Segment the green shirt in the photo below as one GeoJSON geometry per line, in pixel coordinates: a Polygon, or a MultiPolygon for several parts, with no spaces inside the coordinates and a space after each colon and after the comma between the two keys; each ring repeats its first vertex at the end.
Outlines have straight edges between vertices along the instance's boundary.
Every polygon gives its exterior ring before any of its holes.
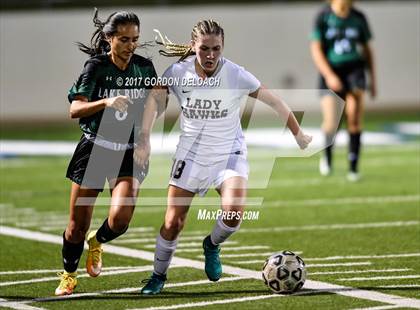
{"type": "Polygon", "coordinates": [[[119,95],[129,96],[134,104],[129,104],[127,112],[122,113],[112,108],[106,108],[88,117],[84,117],[80,118],[79,123],[81,130],[92,137],[99,136],[107,141],[123,143],[133,142],[134,129],[141,126],[144,104],[151,86],[146,87],[148,79],[156,78],[156,72],[151,61],[138,55],[133,55],[128,66],[125,70],[121,70],[113,63],[108,55],[100,55],[92,57],[86,61],[83,71],[75,83],[69,91],[68,98],[70,104],[78,96],[83,96],[87,98],[89,102],[93,102],[105,98],[115,97],[119,95]]]}
{"type": "Polygon", "coordinates": [[[311,40],[316,40],[321,42],[323,50],[329,63],[334,67],[338,67],[353,62],[363,62],[365,61],[361,46],[367,43],[372,37],[372,35],[366,18],[361,12],[353,8],[350,10],[349,15],[345,18],[338,17],[332,10],[330,6],[327,6],[317,15],[314,29],[311,35],[311,40]]]}

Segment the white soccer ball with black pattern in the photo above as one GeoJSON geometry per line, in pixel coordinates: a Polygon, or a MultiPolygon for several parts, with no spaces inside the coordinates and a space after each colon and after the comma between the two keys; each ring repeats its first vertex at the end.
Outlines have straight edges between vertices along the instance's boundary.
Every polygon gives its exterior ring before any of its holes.
{"type": "Polygon", "coordinates": [[[265,284],[275,293],[280,293],[284,294],[296,292],[302,288],[306,279],[306,270],[304,261],[297,255],[290,251],[283,251],[275,253],[266,259],[262,271],[262,276],[265,284]]]}

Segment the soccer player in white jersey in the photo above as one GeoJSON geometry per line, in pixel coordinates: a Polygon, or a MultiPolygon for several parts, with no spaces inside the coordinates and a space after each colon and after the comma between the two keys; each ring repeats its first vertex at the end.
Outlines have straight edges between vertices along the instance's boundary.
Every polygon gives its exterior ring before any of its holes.
{"type": "MultiPolygon", "coordinates": [[[[300,148],[305,149],[313,138],[303,133],[296,119],[287,106],[267,89],[250,73],[243,68],[222,57],[224,45],[224,30],[218,23],[212,20],[204,20],[197,23],[192,30],[190,45],[179,45],[168,42],[163,42],[168,51],[160,51],[165,56],[181,56],[180,60],[169,67],[162,76],[168,79],[173,78],[178,84],[161,85],[155,88],[145,109],[142,131],[138,147],[135,151],[134,158],[141,166],[146,163],[150,154],[150,134],[157,111],[166,104],[167,94],[171,93],[176,96],[181,107],[181,133],[174,159],[168,191],[168,203],[164,222],[157,237],[153,274],[141,291],[142,294],[151,295],[161,293],[166,279],[166,274],[177,245],[177,239],[184,225],[191,202],[195,194],[204,195],[210,186],[214,186],[221,198],[221,207],[225,213],[232,212],[243,214],[246,197],[248,172],[247,151],[240,123],[239,109],[242,102],[249,96],[256,98],[272,107],[286,123],[288,127],[294,135],[300,148]],[[188,85],[184,81],[194,81],[193,85],[188,85]]],[[[205,261],[205,272],[210,281],[218,281],[222,274],[222,267],[219,256],[220,245],[240,227],[241,219],[236,217],[232,219],[219,217],[212,231],[203,241],[205,261]]]]}

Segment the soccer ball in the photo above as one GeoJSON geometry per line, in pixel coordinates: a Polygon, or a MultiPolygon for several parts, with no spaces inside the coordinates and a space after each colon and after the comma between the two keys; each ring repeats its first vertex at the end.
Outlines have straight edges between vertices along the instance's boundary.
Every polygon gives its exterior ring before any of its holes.
{"type": "Polygon", "coordinates": [[[262,277],[266,285],[275,293],[280,293],[284,294],[296,292],[302,288],[306,279],[306,270],[304,261],[297,255],[290,251],[283,251],[275,253],[266,259],[262,269],[262,277]]]}

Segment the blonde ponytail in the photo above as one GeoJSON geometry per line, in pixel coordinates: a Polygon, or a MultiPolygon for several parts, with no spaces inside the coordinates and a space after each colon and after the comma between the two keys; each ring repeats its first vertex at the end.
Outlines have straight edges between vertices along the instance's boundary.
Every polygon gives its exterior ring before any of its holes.
{"type": "MultiPolygon", "coordinates": [[[[167,57],[173,57],[182,56],[178,61],[183,61],[188,57],[196,54],[192,49],[192,45],[180,44],[176,44],[169,40],[167,36],[162,35],[159,30],[155,29],[153,30],[158,34],[155,38],[155,42],[160,45],[164,46],[166,50],[159,50],[160,54],[167,57]]],[[[209,20],[203,20],[198,22],[194,27],[191,33],[191,41],[194,42],[197,40],[199,35],[208,35],[212,34],[217,35],[221,35],[223,43],[224,41],[224,31],[220,24],[215,21],[211,19],[209,20]]]]}

